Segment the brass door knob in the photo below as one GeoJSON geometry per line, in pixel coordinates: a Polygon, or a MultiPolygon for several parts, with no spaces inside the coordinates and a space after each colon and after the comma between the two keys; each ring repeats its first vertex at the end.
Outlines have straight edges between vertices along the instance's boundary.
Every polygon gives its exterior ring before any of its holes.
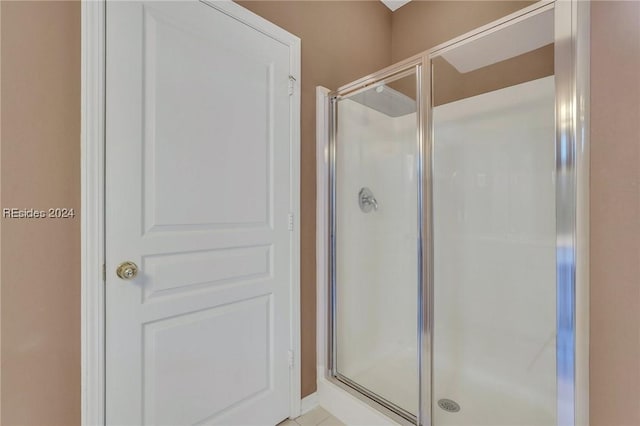
{"type": "Polygon", "coordinates": [[[122,262],[118,267],[116,271],[118,277],[124,280],[131,280],[137,276],[138,272],[138,268],[136,264],[130,261],[122,262]]]}

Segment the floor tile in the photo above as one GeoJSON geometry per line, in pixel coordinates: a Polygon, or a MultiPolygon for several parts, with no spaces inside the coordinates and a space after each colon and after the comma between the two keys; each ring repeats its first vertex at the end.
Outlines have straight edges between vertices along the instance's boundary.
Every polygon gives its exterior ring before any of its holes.
{"type": "Polygon", "coordinates": [[[320,426],[346,426],[345,424],[338,419],[332,415],[329,416],[329,417],[322,421],[319,425],[320,426]]]}
{"type": "Polygon", "coordinates": [[[298,425],[303,426],[316,426],[326,419],[331,416],[330,413],[325,410],[321,407],[318,407],[295,419],[298,425]]]}

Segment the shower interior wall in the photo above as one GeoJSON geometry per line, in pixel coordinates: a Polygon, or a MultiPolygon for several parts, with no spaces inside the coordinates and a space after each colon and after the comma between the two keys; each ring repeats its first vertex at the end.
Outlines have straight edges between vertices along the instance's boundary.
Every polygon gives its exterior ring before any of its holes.
{"type": "Polygon", "coordinates": [[[556,425],[556,299],[555,154],[555,88],[553,75],[543,78],[439,106],[433,109],[434,134],[433,175],[434,258],[433,409],[434,423],[441,426],[454,425],[556,425]],[[444,398],[453,400],[461,406],[460,412],[449,413],[434,402],[444,398]]]}

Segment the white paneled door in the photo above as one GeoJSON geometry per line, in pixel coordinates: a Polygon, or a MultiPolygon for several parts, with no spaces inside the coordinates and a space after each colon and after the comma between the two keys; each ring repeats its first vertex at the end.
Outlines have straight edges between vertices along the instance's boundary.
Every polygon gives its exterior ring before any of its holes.
{"type": "Polygon", "coordinates": [[[291,93],[298,71],[299,44],[296,38],[230,2],[210,3],[184,1],[176,2],[108,2],[106,24],[106,421],[107,425],[274,425],[290,415],[292,329],[292,292],[297,284],[297,232],[293,231],[291,214],[297,210],[297,123],[299,98],[291,93]]]}

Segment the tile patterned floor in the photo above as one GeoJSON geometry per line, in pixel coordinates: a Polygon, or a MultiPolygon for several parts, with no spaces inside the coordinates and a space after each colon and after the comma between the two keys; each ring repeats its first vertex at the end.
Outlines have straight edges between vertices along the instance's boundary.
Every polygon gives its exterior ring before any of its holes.
{"type": "Polygon", "coordinates": [[[278,424],[277,426],[347,426],[320,406],[312,410],[293,420],[288,419],[278,424]]]}

